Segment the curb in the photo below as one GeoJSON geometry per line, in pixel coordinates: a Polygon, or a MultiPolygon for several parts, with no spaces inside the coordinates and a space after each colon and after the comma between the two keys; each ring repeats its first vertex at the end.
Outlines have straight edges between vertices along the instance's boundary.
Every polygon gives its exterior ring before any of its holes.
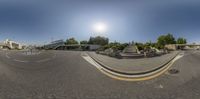
{"type": "Polygon", "coordinates": [[[105,69],[115,73],[117,73],[121,75],[126,75],[130,76],[134,75],[132,76],[146,75],[151,73],[156,72],[162,69],[167,67],[170,62],[172,62],[172,60],[174,60],[180,53],[179,51],[175,56],[165,63],[164,63],[161,65],[157,67],[147,71],[144,71],[136,73],[132,73],[124,72],[113,69],[108,66],[107,66],[101,62],[97,59],[93,57],[91,57],[93,56],[88,53],[89,56],[102,67],[105,69]]]}

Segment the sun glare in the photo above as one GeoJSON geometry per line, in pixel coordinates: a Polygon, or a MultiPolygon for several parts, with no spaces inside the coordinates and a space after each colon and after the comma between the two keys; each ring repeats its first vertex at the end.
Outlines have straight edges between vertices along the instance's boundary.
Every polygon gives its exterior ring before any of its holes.
{"type": "Polygon", "coordinates": [[[94,31],[99,33],[103,33],[106,32],[107,27],[105,23],[96,23],[94,26],[94,31]]]}

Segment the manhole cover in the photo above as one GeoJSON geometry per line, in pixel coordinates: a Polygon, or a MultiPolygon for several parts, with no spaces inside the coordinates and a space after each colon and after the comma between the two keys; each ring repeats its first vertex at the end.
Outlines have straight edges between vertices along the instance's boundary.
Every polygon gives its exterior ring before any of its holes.
{"type": "Polygon", "coordinates": [[[171,74],[175,74],[179,73],[179,70],[177,69],[171,69],[167,71],[171,74]]]}

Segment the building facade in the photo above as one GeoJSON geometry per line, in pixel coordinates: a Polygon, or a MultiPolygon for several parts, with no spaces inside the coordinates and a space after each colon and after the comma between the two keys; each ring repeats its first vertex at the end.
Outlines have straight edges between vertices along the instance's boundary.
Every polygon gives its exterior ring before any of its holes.
{"type": "Polygon", "coordinates": [[[64,40],[55,40],[57,41],[52,41],[50,44],[44,45],[44,48],[47,49],[53,49],[59,46],[61,46],[65,45],[65,44],[64,40]]]}
{"type": "Polygon", "coordinates": [[[101,47],[100,45],[85,44],[73,44],[65,45],[65,42],[62,40],[57,40],[50,43],[51,44],[44,45],[44,49],[55,50],[95,50],[101,47]]]}
{"type": "Polygon", "coordinates": [[[4,40],[4,44],[9,47],[11,48],[9,49],[23,49],[23,45],[14,41],[8,39],[7,38],[5,42],[4,40]]]}

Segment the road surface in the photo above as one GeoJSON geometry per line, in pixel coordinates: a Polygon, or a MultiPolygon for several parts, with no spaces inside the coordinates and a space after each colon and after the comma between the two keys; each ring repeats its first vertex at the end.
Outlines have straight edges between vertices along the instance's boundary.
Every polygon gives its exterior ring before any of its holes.
{"type": "Polygon", "coordinates": [[[184,57],[175,62],[171,68],[180,70],[180,72],[176,74],[171,74],[167,72],[160,76],[151,80],[135,82],[130,82],[118,80],[111,78],[107,76],[102,73],[92,65],[83,59],[82,54],[85,52],[73,51],[43,51],[38,54],[32,55],[27,55],[20,51],[0,51],[0,99],[200,99],[200,51],[184,51],[184,57]]]}

